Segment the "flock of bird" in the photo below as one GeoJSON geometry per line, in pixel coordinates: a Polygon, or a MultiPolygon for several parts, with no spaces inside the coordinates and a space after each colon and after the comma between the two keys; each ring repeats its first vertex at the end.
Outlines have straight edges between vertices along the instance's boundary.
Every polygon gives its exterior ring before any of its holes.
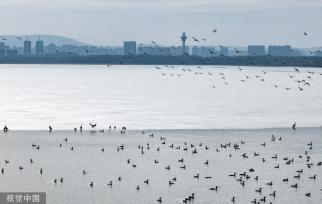
{"type": "MultiPolygon", "coordinates": [[[[285,77],[285,81],[291,82],[293,85],[292,87],[286,86],[282,86],[278,84],[278,81],[269,81],[266,77],[270,75],[270,72],[276,72],[273,69],[269,71],[261,70],[253,76],[246,73],[243,75],[244,68],[238,67],[238,69],[240,72],[238,75],[240,76],[239,81],[241,83],[246,83],[252,80],[254,80],[260,83],[265,83],[275,88],[281,88],[287,91],[294,89],[299,91],[303,91],[306,89],[311,87],[311,83],[314,78],[322,77],[322,73],[314,71],[309,71],[295,67],[293,70],[285,69],[284,73],[285,77]]],[[[200,66],[187,68],[181,66],[167,65],[156,65],[154,69],[160,70],[162,76],[179,77],[190,74],[191,75],[200,76],[219,77],[216,82],[218,84],[223,84],[228,86],[232,84],[228,79],[230,73],[225,73],[225,71],[221,69],[220,71],[216,72],[216,69],[209,69],[208,67],[204,67],[200,66]]],[[[216,83],[210,86],[216,90],[216,83]]]]}
{"type": "MultiPolygon", "coordinates": [[[[314,143],[311,141],[303,145],[303,152],[297,155],[287,156],[277,152],[269,154],[264,153],[269,148],[282,142],[287,142],[280,136],[271,135],[269,139],[263,137],[257,145],[260,149],[250,150],[247,146],[247,138],[241,140],[222,143],[214,146],[207,144],[207,141],[201,141],[196,143],[192,143],[183,138],[180,143],[171,143],[171,137],[158,136],[150,131],[141,131],[141,136],[146,138],[145,142],[136,146],[137,155],[141,155],[145,163],[150,163],[163,171],[175,173],[175,177],[161,178],[167,180],[167,184],[169,189],[173,186],[180,180],[190,180],[177,171],[185,171],[190,168],[194,168],[190,177],[194,180],[199,181],[203,179],[210,182],[202,187],[210,192],[219,193],[226,187],[215,184],[217,178],[212,174],[204,175],[198,172],[203,168],[207,168],[215,163],[214,155],[210,158],[206,157],[199,157],[193,156],[200,154],[217,154],[224,153],[220,157],[227,157],[227,159],[238,158],[238,162],[241,164],[250,159],[258,159],[254,167],[233,171],[228,168],[226,170],[226,179],[234,182],[237,187],[243,189],[253,189],[256,195],[249,203],[257,204],[266,203],[278,203],[278,197],[283,195],[283,190],[279,193],[280,188],[274,186],[282,185],[286,188],[295,189],[300,189],[303,182],[312,182],[319,181],[319,175],[315,174],[308,176],[304,173],[310,174],[310,168],[322,168],[322,160],[318,161],[314,157],[313,151],[314,143]],[[294,175],[285,177],[277,182],[272,173],[271,181],[261,175],[260,167],[270,161],[276,164],[268,170],[272,172],[283,169],[294,175]],[[169,163],[169,161],[162,161],[160,155],[164,152],[166,152],[174,157],[178,156],[177,152],[183,152],[185,156],[178,158],[176,163],[169,163]],[[193,167],[189,161],[193,157],[195,162],[200,164],[198,168],[193,167]],[[153,155],[155,159],[151,161],[144,159],[145,154],[153,155]],[[299,168],[293,172],[294,167],[299,168]]],[[[98,124],[88,123],[92,133],[118,132],[127,136],[126,127],[119,128],[110,126],[106,129],[96,129],[98,124]]],[[[120,168],[132,168],[133,170],[138,168],[136,161],[141,158],[133,159],[129,154],[127,159],[120,161],[120,168]]],[[[140,183],[132,184],[134,190],[139,193],[143,186],[148,187],[151,183],[157,182],[155,177],[147,177],[140,183]]],[[[179,201],[183,203],[198,203],[199,196],[196,191],[192,191],[179,201]]],[[[110,180],[104,184],[112,189],[116,182],[126,182],[127,175],[120,175],[114,180],[110,180]]],[[[0,162],[1,172],[2,176],[6,176],[6,169],[12,162],[17,164],[21,161],[10,161],[4,158],[4,163],[0,162]]],[[[227,199],[224,203],[244,203],[239,201],[240,194],[237,194],[227,199]]],[[[127,146],[123,144],[119,145],[114,144],[117,153],[127,152],[127,146]]],[[[66,137],[57,145],[57,149],[66,147],[70,139],[66,137]]],[[[155,198],[155,203],[169,203],[168,198],[160,196],[155,198]]],[[[59,183],[63,184],[66,180],[62,177],[51,179],[51,183],[55,185],[59,183]]],[[[41,154],[41,146],[33,141],[30,147],[41,154]]],[[[80,175],[85,176],[96,172],[90,172],[86,169],[79,169],[80,175]]],[[[302,195],[308,199],[314,196],[320,196],[308,191],[302,195]]],[[[93,190],[99,181],[90,181],[87,186],[93,190]]],[[[39,174],[44,175],[50,170],[43,167],[39,168],[39,174]]],[[[83,124],[78,128],[74,128],[74,132],[83,132],[83,124]]],[[[25,167],[20,164],[16,172],[22,172],[25,167]]],[[[6,125],[3,130],[7,136],[9,133],[9,129],[6,125]]],[[[52,126],[48,127],[49,134],[53,134],[54,130],[52,126]]],[[[31,157],[28,163],[32,164],[38,162],[31,157]]],[[[102,147],[96,151],[102,152],[106,151],[106,147],[102,147]]],[[[296,133],[296,122],[292,126],[292,131],[296,133]]],[[[209,199],[215,201],[214,195],[209,193],[209,199]]],[[[72,151],[76,151],[76,146],[67,147],[72,151]]],[[[127,187],[132,185],[128,182],[127,187]]],[[[322,194],[322,185],[320,190],[322,194]]]]}

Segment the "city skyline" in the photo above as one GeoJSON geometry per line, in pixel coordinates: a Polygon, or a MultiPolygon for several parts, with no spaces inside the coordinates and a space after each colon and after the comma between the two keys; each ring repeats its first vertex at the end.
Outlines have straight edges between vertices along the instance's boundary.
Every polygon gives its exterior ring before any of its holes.
{"type": "Polygon", "coordinates": [[[114,0],[97,0],[93,1],[75,0],[64,2],[59,0],[54,2],[49,0],[42,1],[36,0],[27,0],[23,6],[18,0],[5,0],[0,2],[1,12],[0,17],[5,21],[14,23],[3,24],[1,35],[12,34],[20,35],[28,33],[49,33],[66,36],[94,45],[110,46],[122,45],[124,40],[133,40],[144,43],[154,40],[163,45],[175,45],[181,43],[178,37],[184,30],[188,35],[188,42],[189,46],[198,45],[216,45],[221,44],[229,46],[266,45],[283,45],[287,44],[297,47],[318,47],[322,45],[322,26],[322,15],[321,11],[322,1],[312,0],[306,2],[285,0],[279,1],[268,1],[250,0],[239,2],[234,0],[224,1],[212,1],[178,0],[172,1],[164,0],[153,2],[148,1],[126,0],[121,3],[114,0]],[[194,42],[191,37],[208,39],[201,43],[194,42]],[[219,29],[215,34],[212,29],[219,29]],[[302,35],[307,32],[307,36],[302,35]],[[64,7],[60,8],[62,3],[64,7]]]}
{"type": "MultiPolygon", "coordinates": [[[[122,46],[95,46],[87,44],[83,44],[79,41],[61,36],[43,36],[39,35],[27,36],[29,35],[21,36],[6,36],[8,37],[1,36],[0,49],[0,55],[4,56],[7,51],[11,52],[16,50],[16,55],[21,54],[27,55],[36,54],[38,55],[54,53],[58,54],[65,53],[69,54],[94,55],[170,55],[190,55],[206,57],[221,56],[256,55],[263,56],[267,55],[286,56],[310,56],[314,55],[321,56],[321,50],[318,48],[302,49],[304,48],[295,48],[289,45],[249,45],[246,47],[236,47],[221,45],[200,45],[186,46],[186,41],[187,37],[184,31],[180,37],[182,45],[163,46],[158,44],[154,41],[148,44],[144,44],[133,41],[124,41],[122,46]],[[12,47],[12,41],[13,41],[23,45],[17,47],[15,43],[12,47]],[[64,43],[59,41],[61,40],[66,42],[64,43]]],[[[191,38],[195,41],[200,41],[193,37],[191,38]]]]}
{"type": "MultiPolygon", "coordinates": [[[[49,46],[47,45],[53,44],[58,46],[71,45],[81,46],[96,47],[123,47],[124,42],[136,42],[138,45],[138,47],[143,46],[156,46],[165,47],[182,46],[182,42],[181,38],[182,32],[177,35],[177,42],[174,42],[174,44],[162,44],[155,40],[143,42],[138,41],[131,39],[124,39],[118,44],[93,44],[86,42],[82,41],[78,39],[67,36],[48,34],[33,34],[11,35],[0,35],[0,43],[3,43],[13,48],[18,48],[24,46],[24,41],[30,41],[35,44],[39,40],[44,41],[44,46],[49,46]],[[48,36],[50,40],[47,40],[48,36]]],[[[289,45],[297,49],[321,49],[322,45],[318,45],[309,47],[300,47],[285,43],[284,45],[283,43],[277,44],[279,43],[268,44],[257,42],[259,43],[253,43],[242,45],[225,44],[215,43],[209,43],[209,41],[204,41],[203,38],[196,38],[187,34],[187,42],[186,40],[187,47],[191,48],[195,46],[202,47],[215,47],[221,46],[235,48],[246,48],[249,46],[285,46],[289,45]],[[199,42],[194,41],[198,40],[199,42]]]]}

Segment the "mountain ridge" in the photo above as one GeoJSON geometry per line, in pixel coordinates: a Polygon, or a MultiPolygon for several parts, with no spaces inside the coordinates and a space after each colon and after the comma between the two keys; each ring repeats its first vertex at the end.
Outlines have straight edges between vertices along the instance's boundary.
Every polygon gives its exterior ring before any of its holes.
{"type": "Polygon", "coordinates": [[[23,42],[27,39],[31,41],[34,46],[35,42],[40,39],[44,41],[44,45],[55,44],[58,46],[67,45],[85,46],[89,46],[92,44],[82,42],[72,38],[58,35],[46,34],[33,34],[29,35],[1,35],[0,42],[3,42],[11,47],[23,47],[23,42]]]}

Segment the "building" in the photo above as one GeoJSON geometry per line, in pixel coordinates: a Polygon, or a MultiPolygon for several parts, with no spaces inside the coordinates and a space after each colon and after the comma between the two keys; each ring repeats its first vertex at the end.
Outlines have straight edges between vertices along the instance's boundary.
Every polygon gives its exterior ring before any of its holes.
{"type": "Polygon", "coordinates": [[[200,48],[198,46],[194,46],[193,48],[192,46],[192,53],[190,53],[194,56],[200,56],[200,48]]]}
{"type": "Polygon", "coordinates": [[[126,55],[136,55],[136,41],[125,41],[123,45],[123,54],[126,55]]]}
{"type": "Polygon", "coordinates": [[[265,56],[266,54],[265,46],[263,45],[249,45],[248,48],[248,55],[253,56],[265,56]]]}
{"type": "Polygon", "coordinates": [[[30,55],[31,53],[31,41],[27,40],[25,41],[24,42],[24,54],[26,55],[30,55]]]}
{"type": "Polygon", "coordinates": [[[284,46],[269,46],[268,49],[268,55],[273,56],[293,56],[293,52],[291,46],[287,45],[282,45],[284,46]]]}
{"type": "Polygon", "coordinates": [[[2,42],[0,42],[0,56],[4,56],[5,54],[5,44],[2,42]]]}
{"type": "Polygon", "coordinates": [[[0,56],[5,56],[6,52],[4,49],[0,49],[0,56]]]}
{"type": "Polygon", "coordinates": [[[161,51],[155,47],[151,46],[140,46],[138,49],[138,54],[141,55],[160,55],[161,51]]]}
{"type": "Polygon", "coordinates": [[[183,54],[184,53],[186,54],[184,55],[189,54],[189,47],[185,45],[184,47],[182,46],[174,47],[176,46],[171,47],[170,54],[172,56],[179,56],[183,54]]]}
{"type": "Polygon", "coordinates": [[[228,50],[229,52],[228,47],[220,46],[220,55],[223,56],[228,56],[228,50]]]}
{"type": "Polygon", "coordinates": [[[10,49],[8,50],[7,51],[7,56],[17,56],[18,54],[18,50],[14,49],[10,49]]]}
{"type": "Polygon", "coordinates": [[[203,46],[201,46],[200,49],[200,55],[198,56],[205,57],[213,57],[217,55],[218,55],[216,50],[215,47],[203,46]]]}
{"type": "Polygon", "coordinates": [[[50,45],[44,46],[44,53],[49,54],[53,54],[57,52],[59,48],[60,47],[53,43],[48,44],[50,45]]]}
{"type": "Polygon", "coordinates": [[[138,54],[143,55],[154,55],[165,56],[169,56],[171,51],[170,52],[170,47],[163,47],[147,46],[140,46],[138,50],[138,54]]]}
{"type": "Polygon", "coordinates": [[[0,50],[4,50],[5,47],[5,43],[1,42],[0,43],[0,50]]]}
{"type": "Polygon", "coordinates": [[[44,52],[44,42],[42,40],[38,40],[37,42],[36,40],[36,54],[39,55],[43,54],[44,52]]]}
{"type": "Polygon", "coordinates": [[[106,54],[109,55],[122,55],[123,53],[123,48],[121,47],[114,47],[112,48],[107,48],[106,50],[106,54]]]}

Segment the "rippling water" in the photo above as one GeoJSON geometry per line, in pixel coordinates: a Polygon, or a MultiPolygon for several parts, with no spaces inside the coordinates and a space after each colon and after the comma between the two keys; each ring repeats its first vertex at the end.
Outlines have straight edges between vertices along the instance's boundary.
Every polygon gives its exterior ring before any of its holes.
{"type": "Polygon", "coordinates": [[[236,203],[249,203],[254,199],[267,198],[267,203],[272,202],[278,204],[322,204],[322,166],[317,165],[322,159],[322,128],[301,128],[294,132],[289,128],[287,129],[238,130],[162,130],[148,131],[144,135],[139,131],[131,131],[122,135],[118,132],[92,133],[87,132],[55,131],[50,134],[46,131],[14,131],[0,134],[0,167],[5,169],[4,175],[0,173],[0,192],[15,191],[36,191],[47,192],[47,204],[66,203],[70,204],[127,203],[136,203],[147,204],[156,203],[157,198],[162,197],[164,203],[171,204],[182,203],[181,201],[192,193],[196,193],[194,204],[231,203],[231,197],[236,196],[236,203]],[[245,180],[244,187],[234,178],[227,176],[234,173],[241,174],[246,171],[250,178],[245,180]],[[231,147],[221,148],[220,144],[240,144],[240,150],[235,150],[231,147]],[[63,177],[65,182],[54,184],[54,179],[63,177]],[[272,133],[278,138],[282,136],[282,140],[270,141],[272,133]],[[167,182],[175,177],[178,178],[170,188],[167,182]],[[294,163],[287,165],[284,158],[294,159],[294,163]],[[220,186],[218,192],[207,190],[216,186],[220,186]],[[295,178],[299,169],[303,169],[299,179],[295,178]],[[124,144],[124,150],[118,152],[117,147],[124,144]],[[264,188],[261,194],[254,191],[260,187],[264,188]],[[110,180],[114,181],[112,188],[106,185],[110,180]],[[298,189],[290,188],[295,182],[299,185],[298,189]],[[139,145],[144,146],[144,154],[138,149],[139,145]],[[304,151],[308,151],[310,158],[308,162],[304,151]],[[160,137],[166,138],[166,144],[162,144],[160,137]],[[32,143],[40,146],[39,150],[32,147],[32,143]],[[243,153],[248,154],[248,159],[241,158],[243,153]],[[312,151],[306,144],[313,142],[312,151]],[[195,180],[194,175],[199,173],[201,178],[195,180]],[[268,196],[276,190],[276,197],[268,196]],[[89,185],[90,181],[95,183],[93,189],[89,185]],[[307,168],[307,163],[314,164],[311,168],[307,168]],[[170,164],[170,172],[164,168],[170,164]],[[289,178],[289,182],[283,182],[283,178],[289,178]],[[315,174],[316,180],[308,179],[315,174]],[[83,169],[87,170],[87,175],[82,174],[83,169]],[[273,182],[272,187],[265,184],[269,182],[273,182]],[[185,159],[182,164],[178,162],[181,158],[185,159]],[[209,165],[204,165],[205,160],[209,160],[209,165]],[[191,154],[196,147],[197,154],[191,154]],[[143,182],[149,178],[149,185],[143,182]],[[137,185],[141,186],[140,191],[136,190],[137,185]],[[31,157],[34,161],[32,165],[29,161],[31,157]],[[251,167],[256,172],[248,172],[251,167]],[[312,197],[304,196],[310,192],[312,197]],[[4,163],[5,159],[9,160],[9,164],[4,163]],[[154,137],[148,137],[153,131],[154,137]],[[186,169],[181,169],[182,165],[186,165],[186,169]],[[270,158],[277,154],[277,159],[270,158]],[[43,167],[43,174],[38,173],[43,167]],[[258,182],[253,178],[259,176],[258,182]],[[256,158],[254,152],[260,154],[256,158]],[[132,164],[136,164],[136,168],[132,168],[132,164]],[[150,150],[146,149],[149,142],[150,150]],[[263,157],[267,162],[261,162],[263,157]],[[273,168],[279,164],[279,169],[273,168]],[[25,168],[19,171],[19,166],[25,168]],[[67,136],[68,142],[63,141],[67,136]],[[266,147],[261,146],[265,141],[266,147]],[[204,178],[211,175],[211,179],[204,178]],[[160,163],[155,164],[154,159],[160,163]],[[123,178],[118,182],[119,176],[123,178]],[[241,146],[241,141],[246,142],[241,146]],[[196,145],[191,149],[191,144],[196,145]],[[210,149],[205,149],[206,144],[210,149]],[[105,148],[103,153],[100,148],[105,148]],[[126,163],[129,158],[130,164],[126,163]],[[185,146],[188,150],[184,151],[185,146]]]}
{"type": "Polygon", "coordinates": [[[243,67],[241,71],[236,67],[188,66],[164,67],[157,69],[153,66],[130,66],[56,65],[0,65],[0,126],[7,124],[11,130],[7,133],[0,132],[0,168],[5,170],[0,176],[0,191],[41,191],[47,193],[47,203],[85,204],[106,203],[140,203],[145,204],[156,203],[157,198],[162,197],[164,203],[179,203],[192,193],[196,193],[194,204],[231,203],[231,197],[236,196],[236,203],[249,203],[254,199],[267,198],[267,203],[271,202],[275,203],[318,204],[322,202],[321,166],[316,165],[321,162],[322,154],[321,126],[322,122],[322,68],[300,69],[300,73],[295,72],[294,68],[251,68],[243,67]],[[119,130],[92,133],[88,131],[79,132],[67,131],[82,124],[87,130],[89,121],[99,124],[95,130],[106,128],[110,125],[125,126],[132,130],[120,135],[119,130]],[[234,172],[240,174],[246,171],[250,178],[245,180],[245,187],[229,175],[234,172]],[[236,151],[231,147],[221,148],[220,144],[239,144],[241,149],[236,151]],[[295,132],[288,128],[295,120],[299,126],[312,128],[300,128],[295,132]],[[271,134],[282,137],[281,141],[271,142],[271,134]],[[293,178],[299,169],[303,169],[300,179],[293,178]],[[150,129],[145,135],[132,129],[150,129]],[[288,166],[283,158],[294,159],[294,163],[288,166]],[[65,182],[55,184],[52,180],[63,177],[65,182]],[[55,132],[43,131],[51,124],[55,132]],[[123,143],[125,147],[123,151],[117,151],[117,147],[123,143]],[[178,179],[169,187],[168,181],[175,177],[178,179]],[[260,187],[264,188],[261,195],[254,191],[260,187]],[[218,185],[219,192],[207,190],[218,185]],[[299,184],[298,190],[290,187],[295,183],[299,184]],[[40,150],[33,148],[32,144],[40,145],[40,150]],[[105,186],[112,179],[113,187],[105,186]],[[243,153],[248,154],[248,159],[241,158],[243,153]],[[306,144],[313,142],[312,151],[306,144]],[[172,166],[170,172],[164,168],[168,165],[172,166]],[[283,178],[290,178],[288,183],[282,182],[283,178]],[[199,180],[192,177],[200,172],[199,180]],[[140,151],[139,146],[144,146],[144,154],[140,151]],[[276,198],[269,196],[276,190],[276,198]],[[82,175],[83,168],[87,171],[88,175],[82,175]],[[164,137],[166,143],[162,144],[160,137],[164,137]],[[317,180],[308,178],[317,174],[317,180]],[[95,183],[93,189],[89,185],[90,181],[95,183]],[[148,185],[144,183],[145,178],[150,180],[148,185]],[[205,160],[209,160],[209,166],[204,165],[205,160]],[[273,182],[273,187],[265,184],[269,182],[273,182]],[[261,155],[255,158],[254,151],[261,155]],[[183,164],[177,162],[184,157],[183,164]],[[39,173],[41,167],[44,171],[43,175],[39,173]],[[136,190],[136,185],[140,185],[140,191],[136,190]],[[298,83],[294,80],[305,81],[306,85],[302,82],[298,83]],[[278,159],[271,159],[277,153],[278,159]],[[310,160],[305,155],[305,151],[309,154],[310,160]],[[254,180],[255,176],[259,176],[259,181],[254,180]],[[198,153],[192,154],[194,147],[198,153]],[[256,172],[248,172],[251,167],[256,172]],[[310,192],[312,197],[304,196],[310,192]],[[148,137],[153,132],[155,137],[148,137]],[[7,165],[5,159],[11,161],[7,165]],[[23,170],[19,170],[19,166],[23,166],[23,170]],[[306,164],[312,164],[310,169],[306,164]],[[266,147],[261,146],[265,141],[266,147]],[[132,164],[138,165],[133,169],[132,164]],[[32,158],[34,163],[28,162],[32,158]],[[211,179],[204,178],[211,175],[211,179]]]}
{"type": "Polygon", "coordinates": [[[75,65],[0,65],[0,127],[6,124],[12,129],[46,129],[50,123],[55,129],[71,129],[84,123],[84,128],[88,128],[88,122],[98,123],[98,127],[105,128],[110,125],[125,126],[131,129],[169,129],[244,128],[288,127],[295,121],[301,126],[322,126],[322,77],[320,68],[300,69],[300,73],[296,73],[293,68],[273,68],[269,67],[261,68],[251,68],[243,67],[242,72],[236,67],[222,67],[204,66],[200,69],[195,66],[178,66],[174,69],[163,67],[159,71],[152,66],[113,66],[75,65]],[[295,81],[304,79],[309,82],[310,86],[299,85],[305,90],[299,90],[295,81]],[[311,74],[306,71],[313,71],[319,73],[311,74]],[[273,84],[277,84],[279,88],[275,88],[273,84]],[[244,78],[248,82],[241,82],[244,78]],[[289,75],[295,76],[292,80],[289,75]],[[291,88],[288,92],[285,87],[291,88]]]}

